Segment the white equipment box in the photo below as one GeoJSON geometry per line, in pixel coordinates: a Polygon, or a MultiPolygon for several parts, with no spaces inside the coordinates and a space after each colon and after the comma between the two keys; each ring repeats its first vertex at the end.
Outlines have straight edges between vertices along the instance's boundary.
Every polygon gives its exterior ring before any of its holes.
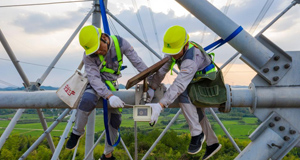
{"type": "Polygon", "coordinates": [[[133,117],[134,121],[145,121],[149,122],[151,119],[151,111],[152,111],[150,106],[142,105],[136,105],[134,106],[133,107],[133,117]]]}

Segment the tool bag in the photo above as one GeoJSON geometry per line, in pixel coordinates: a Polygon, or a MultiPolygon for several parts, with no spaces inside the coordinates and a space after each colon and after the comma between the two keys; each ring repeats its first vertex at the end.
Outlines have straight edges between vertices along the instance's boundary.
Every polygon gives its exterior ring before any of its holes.
{"type": "Polygon", "coordinates": [[[226,102],[227,100],[226,89],[223,76],[222,71],[213,61],[209,55],[204,51],[202,47],[194,42],[197,46],[194,47],[197,47],[203,53],[210,58],[212,63],[214,64],[217,69],[217,71],[206,74],[203,74],[199,72],[196,73],[193,79],[188,86],[188,94],[191,101],[195,106],[199,106],[206,107],[216,106],[226,102]]]}
{"type": "Polygon", "coordinates": [[[86,74],[82,74],[80,71],[83,65],[83,62],[81,62],[81,63],[73,75],[65,82],[63,84],[57,91],[56,93],[58,97],[70,107],[70,108],[75,109],[77,108],[78,104],[83,93],[85,89],[88,82],[88,80],[86,76],[86,74]]]}

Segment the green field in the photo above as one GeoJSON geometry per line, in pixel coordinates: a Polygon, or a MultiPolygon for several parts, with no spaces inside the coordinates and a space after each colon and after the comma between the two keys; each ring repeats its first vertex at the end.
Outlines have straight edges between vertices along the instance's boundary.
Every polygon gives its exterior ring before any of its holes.
{"type": "MultiPolygon", "coordinates": [[[[254,131],[257,126],[256,122],[258,118],[250,117],[245,117],[241,119],[245,123],[240,123],[239,121],[231,120],[223,120],[222,122],[226,128],[233,138],[244,139],[248,139],[248,136],[254,131]]],[[[35,114],[23,114],[19,121],[30,120],[35,120],[35,123],[28,123],[26,124],[18,122],[11,134],[18,134],[25,135],[38,136],[43,133],[43,129],[40,123],[38,123],[39,117],[35,114]]],[[[180,115],[173,125],[170,128],[179,134],[184,133],[189,133],[187,125],[183,115],[181,113],[180,115]]],[[[131,114],[122,114],[122,122],[121,127],[132,128],[133,133],[134,122],[131,114]]],[[[155,128],[164,129],[167,123],[172,119],[175,114],[170,114],[166,116],[160,116],[158,124],[154,126],[155,128]]],[[[0,134],[2,134],[10,121],[6,118],[12,118],[13,114],[9,115],[1,115],[0,118],[0,134]],[[2,120],[5,118],[7,120],[2,120]]],[[[51,133],[52,136],[60,136],[63,132],[67,123],[66,121],[58,124],[51,133]]],[[[103,115],[97,115],[96,118],[95,132],[104,131],[103,120],[103,115]]],[[[221,128],[214,119],[210,120],[210,121],[217,135],[225,136],[225,134],[221,128]]],[[[147,122],[138,122],[137,125],[140,131],[149,131],[153,129],[153,128],[149,126],[147,122]]],[[[48,119],[47,123],[48,127],[52,124],[54,119],[52,115],[44,115],[48,119]]]]}

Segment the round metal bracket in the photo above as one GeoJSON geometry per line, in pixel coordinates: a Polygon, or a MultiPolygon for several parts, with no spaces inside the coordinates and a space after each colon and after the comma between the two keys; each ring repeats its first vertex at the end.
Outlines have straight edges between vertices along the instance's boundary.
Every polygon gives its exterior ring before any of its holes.
{"type": "Polygon", "coordinates": [[[249,88],[251,90],[252,94],[252,98],[253,98],[252,102],[252,106],[253,107],[249,108],[250,113],[252,113],[252,115],[255,111],[257,104],[257,96],[256,89],[254,83],[250,83],[249,88]]]}
{"type": "Polygon", "coordinates": [[[227,102],[226,100],[225,106],[224,113],[226,113],[230,112],[231,108],[231,104],[232,98],[231,99],[232,92],[231,94],[231,89],[230,85],[226,84],[225,84],[227,95],[227,102]]]}

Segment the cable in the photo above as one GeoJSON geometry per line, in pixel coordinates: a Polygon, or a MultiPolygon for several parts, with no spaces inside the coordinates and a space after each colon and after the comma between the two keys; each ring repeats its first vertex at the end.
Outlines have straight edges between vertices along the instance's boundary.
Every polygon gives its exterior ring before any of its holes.
{"type": "MultiPolygon", "coordinates": [[[[163,55],[161,51],[161,46],[160,46],[157,32],[156,25],[154,19],[153,13],[151,7],[152,9],[151,5],[150,0],[146,0],[148,1],[148,6],[149,10],[152,23],[156,39],[159,51],[159,53],[161,53],[162,58],[163,56],[163,55]]],[[[166,76],[168,82],[170,83],[170,80],[168,76],[166,76]]]]}
{"type": "Polygon", "coordinates": [[[60,4],[65,3],[71,3],[78,2],[82,2],[93,1],[91,0],[81,0],[77,1],[73,1],[59,2],[44,3],[29,4],[15,5],[10,5],[0,6],[0,8],[12,7],[16,7],[29,6],[44,5],[60,4]]]}
{"type": "MultiPolygon", "coordinates": [[[[204,39],[205,35],[206,28],[207,28],[205,24],[204,25],[201,39],[200,44],[203,44],[204,39]]],[[[214,2],[214,0],[211,0],[211,4],[215,3],[214,2]]]]}
{"type": "MultiPolygon", "coordinates": [[[[108,21],[109,19],[110,26],[114,27],[110,29],[115,30],[115,33],[113,34],[117,35],[115,34],[119,35],[119,34],[116,28],[113,23],[113,22],[110,17],[109,15],[108,17],[108,21]]],[[[113,32],[114,32],[114,31],[113,30],[113,32]]]]}
{"type": "Polygon", "coordinates": [[[1,82],[3,84],[11,87],[12,86],[16,88],[20,88],[17,86],[2,80],[0,80],[0,84],[1,82]]]}
{"type": "Polygon", "coordinates": [[[156,26],[154,19],[153,12],[152,12],[150,0],[146,0],[148,1],[148,6],[149,10],[152,23],[155,35],[156,38],[159,51],[161,54],[162,57],[161,48],[159,42],[157,31],[156,26]]]}
{"type": "MultiPolygon", "coordinates": [[[[50,66],[44,65],[42,65],[28,62],[21,61],[17,61],[21,63],[28,64],[38,66],[44,67],[48,67],[50,66]]],[[[57,69],[69,71],[75,71],[73,70],[67,69],[54,67],[52,68],[57,69]]],[[[0,58],[0,60],[1,60],[12,61],[9,59],[0,58]]]]}
{"type": "MultiPolygon", "coordinates": [[[[225,5],[223,13],[226,15],[227,15],[229,8],[231,4],[231,1],[233,0],[227,0],[226,7],[225,5]]],[[[214,41],[216,41],[217,40],[219,36],[216,34],[215,35],[214,41]]]]}
{"type": "Polygon", "coordinates": [[[274,1],[275,0],[267,0],[267,1],[264,6],[260,12],[258,16],[254,22],[252,26],[249,31],[250,34],[253,34],[257,27],[260,23],[269,9],[270,9],[270,7],[274,1]]]}
{"type": "MultiPolygon", "coordinates": [[[[145,30],[144,28],[140,14],[135,0],[132,0],[133,5],[137,11],[136,13],[139,24],[142,31],[143,36],[146,43],[147,44],[149,45],[145,30]]],[[[150,56],[153,63],[153,64],[155,63],[152,55],[150,51],[149,52],[150,56]]]]}

